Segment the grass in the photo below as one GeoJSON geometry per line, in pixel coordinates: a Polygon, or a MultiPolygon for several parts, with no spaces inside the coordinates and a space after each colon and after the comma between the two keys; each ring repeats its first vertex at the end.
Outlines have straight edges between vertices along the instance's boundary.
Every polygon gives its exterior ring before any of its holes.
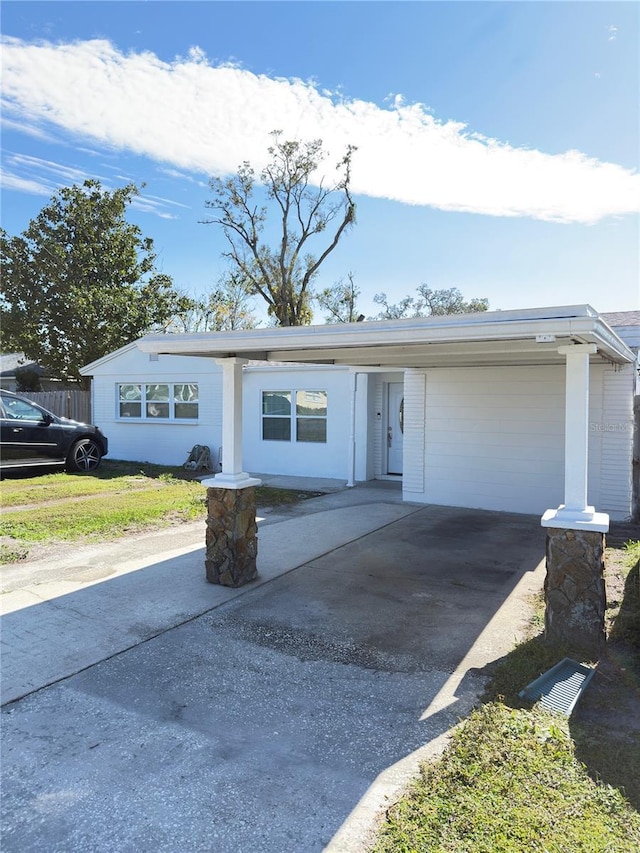
{"type": "Polygon", "coordinates": [[[389,811],[386,824],[374,849],[375,853],[412,853],[419,850],[458,853],[529,853],[533,851],[563,853],[582,851],[621,853],[636,853],[640,846],[640,819],[617,789],[594,782],[576,759],[574,745],[565,720],[537,709],[532,711],[514,709],[494,701],[477,709],[454,734],[444,756],[437,762],[423,766],[421,776],[409,793],[389,811]]]}
{"type": "Polygon", "coordinates": [[[608,625],[607,650],[578,711],[569,718],[551,713],[518,698],[520,689],[565,656],[583,659],[578,649],[547,644],[540,632],[540,603],[532,623],[532,636],[487,670],[490,679],[481,703],[453,734],[441,758],[422,766],[420,777],[386,815],[371,853],[579,853],[636,853],[640,848],[640,730],[637,725],[626,726],[631,717],[637,720],[640,697],[640,591],[639,580],[640,542],[632,541],[610,552],[607,559],[608,625]]]}
{"type": "MultiPolygon", "coordinates": [[[[3,514],[0,523],[0,562],[9,563],[27,559],[30,545],[120,538],[126,535],[206,518],[206,490],[184,469],[137,463],[104,460],[99,469],[91,475],[71,475],[61,472],[16,479],[4,479],[2,483],[3,514]]],[[[291,504],[314,494],[258,486],[256,497],[259,506],[277,506],[291,504]]]]}
{"type": "Polygon", "coordinates": [[[161,474],[142,470],[125,473],[123,468],[116,477],[112,468],[103,473],[103,468],[108,468],[107,463],[103,462],[99,471],[91,475],[69,475],[61,472],[34,477],[26,480],[2,480],[2,503],[5,508],[19,506],[39,505],[43,503],[49,503],[54,500],[110,494],[119,491],[144,490],[154,483],[158,485],[162,483],[161,474]]]}

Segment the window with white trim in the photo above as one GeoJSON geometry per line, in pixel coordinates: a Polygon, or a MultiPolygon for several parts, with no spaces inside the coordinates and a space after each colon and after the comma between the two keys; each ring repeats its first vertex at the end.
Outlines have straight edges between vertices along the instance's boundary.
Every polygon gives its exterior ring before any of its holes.
{"type": "Polygon", "coordinates": [[[117,385],[117,416],[122,419],[180,421],[197,419],[199,415],[198,383],[123,383],[117,385]]]}
{"type": "Polygon", "coordinates": [[[262,439],[273,441],[291,441],[293,436],[296,442],[327,443],[327,425],[328,395],[326,391],[317,391],[297,390],[295,391],[262,391],[262,439]]]}

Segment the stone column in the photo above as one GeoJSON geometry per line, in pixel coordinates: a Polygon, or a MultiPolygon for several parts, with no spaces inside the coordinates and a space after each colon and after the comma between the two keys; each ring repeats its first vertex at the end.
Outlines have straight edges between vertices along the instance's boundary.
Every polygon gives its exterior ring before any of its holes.
{"type": "Polygon", "coordinates": [[[609,530],[609,517],[587,503],[589,385],[589,358],[597,352],[596,345],[577,344],[557,348],[566,359],[565,419],[565,468],[564,501],[558,508],[546,510],[542,518],[542,526],[546,528],[545,637],[548,641],[566,642],[596,658],[605,641],[604,615],[606,604],[604,577],[604,534],[609,530]]]}
{"type": "Polygon", "coordinates": [[[598,657],[606,639],[604,618],[606,603],[604,574],[604,558],[605,538],[603,533],[576,529],[547,528],[546,555],[547,574],[545,580],[545,638],[554,642],[567,643],[598,657]]]}
{"type": "Polygon", "coordinates": [[[257,578],[257,534],[255,486],[239,489],[215,488],[207,488],[207,505],[208,509],[206,535],[206,577],[209,582],[231,587],[239,587],[257,578]]]}
{"type": "Polygon", "coordinates": [[[222,472],[211,478],[202,481],[202,485],[207,488],[206,575],[209,582],[237,588],[256,578],[257,537],[255,488],[262,482],[243,471],[242,448],[242,367],[247,362],[238,358],[215,359],[222,368],[223,390],[223,435],[222,472]]]}

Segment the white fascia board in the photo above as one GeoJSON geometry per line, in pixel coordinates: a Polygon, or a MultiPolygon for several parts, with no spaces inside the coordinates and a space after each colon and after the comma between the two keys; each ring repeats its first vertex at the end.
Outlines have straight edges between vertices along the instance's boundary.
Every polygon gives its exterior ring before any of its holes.
{"type": "Polygon", "coordinates": [[[146,336],[136,343],[143,352],[222,357],[237,356],[249,357],[257,352],[266,357],[271,350],[281,354],[298,350],[316,350],[320,358],[323,349],[429,343],[459,343],[497,340],[502,341],[530,339],[540,335],[554,335],[559,338],[576,338],[578,343],[595,343],[605,356],[616,362],[634,361],[633,353],[599,317],[592,307],[586,305],[566,308],[546,309],[531,309],[527,311],[501,311],[472,314],[348,324],[249,330],[233,332],[146,336]]]}
{"type": "Polygon", "coordinates": [[[598,339],[593,341],[598,345],[599,351],[611,354],[613,360],[617,362],[633,362],[635,359],[635,354],[629,345],[601,319],[598,317],[596,332],[598,339]]]}
{"type": "Polygon", "coordinates": [[[333,372],[339,371],[348,372],[350,368],[346,365],[330,364],[304,363],[296,363],[294,362],[284,363],[263,362],[259,364],[248,364],[243,367],[243,371],[248,372],[261,372],[265,371],[270,373],[283,372],[298,372],[303,371],[307,372],[312,371],[316,371],[329,370],[333,372]]]}
{"type": "Polygon", "coordinates": [[[399,373],[403,374],[407,368],[404,366],[395,366],[388,364],[382,366],[360,365],[345,365],[351,373],[370,373],[374,374],[381,373],[399,373]]]}

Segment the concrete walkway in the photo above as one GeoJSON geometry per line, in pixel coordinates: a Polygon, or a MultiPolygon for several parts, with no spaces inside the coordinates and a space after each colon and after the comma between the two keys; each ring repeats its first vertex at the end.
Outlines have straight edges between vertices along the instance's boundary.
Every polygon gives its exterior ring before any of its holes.
{"type": "Polygon", "coordinates": [[[327,495],[279,509],[258,510],[259,535],[258,581],[236,590],[206,583],[204,572],[204,525],[200,522],[109,543],[70,549],[57,557],[3,567],[0,596],[2,669],[0,692],[2,705],[63,679],[206,612],[347,543],[416,511],[416,506],[401,503],[401,493],[396,483],[346,490],[341,481],[270,476],[264,482],[275,487],[314,492],[325,489],[327,495]]]}
{"type": "MultiPolygon", "coordinates": [[[[3,804],[2,851],[167,851],[264,852],[363,851],[379,813],[473,703],[484,680],[477,670],[511,650],[529,610],[528,595],[541,586],[544,537],[535,517],[402,504],[397,483],[347,489],[334,482],[334,492],[261,517],[259,524],[259,580],[237,591],[210,585],[204,579],[203,524],[63,555],[54,566],[32,564],[8,574],[2,599],[3,804]]],[[[319,490],[309,481],[288,487],[319,490]]]]}

